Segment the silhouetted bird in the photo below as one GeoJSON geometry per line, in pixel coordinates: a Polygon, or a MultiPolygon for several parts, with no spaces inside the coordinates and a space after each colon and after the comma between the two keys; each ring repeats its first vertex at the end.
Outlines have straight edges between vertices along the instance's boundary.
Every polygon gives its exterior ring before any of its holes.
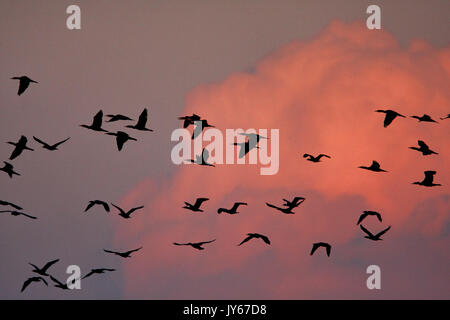
{"type": "Polygon", "coordinates": [[[5,161],[4,162],[4,167],[2,168],[0,168],[0,171],[3,171],[7,173],[10,178],[14,177],[13,176],[13,175],[17,175],[20,176],[20,174],[14,171],[14,166],[11,164],[5,161]]]}
{"type": "Polygon", "coordinates": [[[306,160],[313,162],[320,162],[320,160],[322,157],[331,158],[331,157],[325,154],[320,154],[316,157],[313,156],[309,154],[305,153],[303,156],[304,158],[308,158],[306,160]]]}
{"type": "Polygon", "coordinates": [[[178,117],[179,120],[184,120],[183,127],[184,128],[186,128],[190,125],[194,124],[195,121],[197,121],[201,120],[200,116],[199,116],[195,114],[190,115],[192,116],[188,116],[178,117]]]}
{"type": "Polygon", "coordinates": [[[104,132],[108,132],[108,131],[102,128],[101,129],[103,118],[103,113],[101,109],[94,117],[91,125],[79,125],[82,127],[95,131],[104,132]]]}
{"type": "Polygon", "coordinates": [[[102,205],[105,210],[105,211],[110,212],[110,208],[108,204],[108,203],[105,202],[100,200],[91,200],[93,201],[89,201],[89,203],[84,211],[85,212],[86,212],[95,205],[102,205]]]}
{"type": "Polygon", "coordinates": [[[192,136],[192,139],[194,139],[200,135],[204,128],[210,127],[214,127],[214,126],[207,123],[209,122],[205,119],[201,119],[203,120],[194,121],[194,128],[192,136]]]}
{"type": "Polygon", "coordinates": [[[258,238],[262,240],[267,244],[270,245],[270,241],[268,237],[267,236],[256,233],[249,233],[247,234],[248,236],[237,246],[239,246],[247,242],[252,239],[258,239],[258,238]]]}
{"type": "Polygon", "coordinates": [[[437,121],[433,120],[429,115],[425,114],[422,116],[411,116],[411,118],[419,119],[417,120],[420,122],[432,122],[437,123],[437,121]]]}
{"type": "Polygon", "coordinates": [[[19,88],[17,94],[20,96],[28,87],[30,83],[38,83],[38,82],[33,80],[26,76],[23,76],[19,77],[14,77],[10,79],[19,80],[19,88]]]}
{"type": "Polygon", "coordinates": [[[70,137],[66,139],[56,143],[52,145],[50,145],[47,143],[41,140],[34,136],[33,135],[34,140],[42,145],[43,148],[49,150],[49,151],[53,151],[58,150],[58,146],[62,144],[70,139],[70,137]]]}
{"type": "Polygon", "coordinates": [[[6,201],[0,200],[0,205],[6,206],[10,206],[18,210],[22,210],[23,208],[13,203],[6,201]]]}
{"type": "Polygon", "coordinates": [[[273,205],[269,203],[266,203],[266,205],[272,208],[274,208],[286,214],[293,214],[295,213],[291,210],[297,207],[306,200],[302,197],[295,197],[292,201],[286,200],[288,199],[283,199],[285,208],[283,208],[273,205]]]}
{"type": "Polygon", "coordinates": [[[197,155],[194,157],[196,157],[194,161],[194,159],[190,159],[186,160],[189,161],[192,163],[199,164],[197,165],[210,166],[214,167],[216,166],[207,162],[207,161],[209,157],[209,151],[205,148],[204,148],[201,155],[197,155]]]}
{"type": "Polygon", "coordinates": [[[370,240],[377,241],[384,240],[380,238],[383,234],[385,234],[389,229],[390,231],[391,226],[390,226],[382,231],[374,235],[362,225],[360,225],[361,230],[367,234],[368,235],[363,238],[366,238],[370,240]]]}
{"type": "Polygon", "coordinates": [[[55,259],[57,260],[53,260],[44,265],[42,268],[40,268],[35,265],[31,263],[29,263],[34,269],[32,272],[39,274],[41,276],[49,276],[49,273],[48,275],[47,271],[51,266],[59,261],[59,259],[55,259]]]}
{"type": "Polygon", "coordinates": [[[235,214],[240,213],[237,210],[240,205],[247,205],[247,203],[241,202],[235,202],[232,208],[230,209],[223,208],[219,208],[217,212],[219,214],[223,212],[230,214],[235,214]]]}
{"type": "Polygon", "coordinates": [[[429,148],[427,144],[423,141],[422,140],[418,140],[419,149],[418,147],[409,147],[410,149],[415,150],[421,152],[424,156],[434,154],[439,154],[429,149],[429,148]]]}
{"type": "Polygon", "coordinates": [[[31,219],[37,219],[37,217],[21,212],[17,211],[5,210],[1,210],[0,213],[9,213],[13,216],[19,216],[21,215],[27,217],[31,219]]]}
{"type": "Polygon", "coordinates": [[[140,115],[138,120],[136,124],[134,125],[127,125],[126,127],[141,131],[149,131],[153,132],[153,130],[151,129],[146,128],[146,125],[148,117],[148,113],[147,108],[145,108],[140,115]]]}
{"type": "Polygon", "coordinates": [[[368,166],[359,166],[359,168],[365,169],[370,171],[379,172],[387,172],[387,171],[380,168],[380,164],[376,161],[373,161],[371,165],[372,166],[366,167],[368,166]]]}
{"type": "Polygon", "coordinates": [[[116,270],[114,269],[104,268],[101,268],[97,269],[91,269],[91,271],[83,277],[80,279],[84,279],[94,274],[102,274],[106,272],[106,271],[111,272],[116,270]]]}
{"type": "Polygon", "coordinates": [[[119,256],[123,258],[130,258],[131,256],[130,254],[134,252],[136,252],[142,249],[144,247],[141,247],[136,249],[124,252],[111,251],[109,250],[104,249],[104,252],[111,253],[119,256]]]}
{"type": "Polygon", "coordinates": [[[363,211],[363,214],[361,214],[357,222],[357,226],[358,225],[368,216],[376,216],[379,221],[382,222],[382,218],[380,213],[373,211],[363,211]]]}
{"type": "Polygon", "coordinates": [[[48,285],[48,284],[44,278],[39,276],[40,277],[32,277],[26,280],[23,285],[21,291],[22,292],[33,282],[43,282],[47,287],[48,285]]]}
{"type": "Polygon", "coordinates": [[[324,247],[326,249],[326,253],[329,258],[331,251],[331,245],[327,243],[321,242],[317,242],[319,243],[314,243],[312,249],[310,253],[310,255],[313,255],[316,250],[321,247],[324,247]]]}
{"type": "Polygon", "coordinates": [[[448,119],[450,118],[450,114],[449,114],[446,116],[439,119],[443,120],[448,119]]]}
{"type": "Polygon", "coordinates": [[[203,249],[202,245],[214,242],[217,239],[213,239],[215,240],[201,242],[193,243],[178,243],[174,242],[173,244],[179,246],[191,246],[196,249],[200,250],[204,250],[204,247],[203,249]]]}
{"type": "Polygon", "coordinates": [[[17,157],[25,150],[35,151],[26,145],[28,140],[27,139],[26,137],[22,135],[17,143],[13,142],[7,142],[7,143],[15,146],[15,147],[9,158],[11,160],[15,159],[17,157]]]}
{"type": "Polygon", "coordinates": [[[110,119],[105,122],[108,122],[125,121],[132,121],[134,120],[126,116],[119,114],[108,114],[110,115],[105,115],[110,118],[110,119]]]}
{"type": "Polygon", "coordinates": [[[437,184],[433,183],[434,177],[434,176],[436,173],[436,171],[426,171],[424,172],[425,176],[424,180],[420,182],[414,182],[411,184],[415,184],[428,187],[439,186],[441,186],[441,184],[437,184]]]}
{"type": "Polygon", "coordinates": [[[138,140],[134,138],[129,136],[126,132],[121,131],[117,131],[117,133],[109,132],[105,134],[109,135],[116,136],[116,141],[119,152],[120,151],[122,150],[124,144],[129,140],[137,141],[138,140]]]}
{"type": "Polygon", "coordinates": [[[120,211],[119,216],[123,217],[123,218],[127,219],[131,218],[131,214],[135,211],[144,208],[144,206],[142,206],[136,207],[131,209],[126,212],[121,208],[113,204],[112,204],[114,207],[120,211]]]}
{"type": "Polygon", "coordinates": [[[50,279],[56,284],[53,286],[64,290],[69,290],[67,283],[63,283],[61,282],[51,275],[50,274],[50,279]]]}
{"type": "Polygon", "coordinates": [[[185,206],[181,208],[183,208],[196,212],[203,212],[203,210],[199,208],[202,204],[204,202],[210,199],[208,198],[197,198],[195,203],[193,205],[187,202],[183,202],[185,203],[185,206]]]}
{"type": "Polygon", "coordinates": [[[400,114],[395,111],[391,110],[376,110],[375,112],[385,113],[384,126],[385,127],[389,126],[396,117],[401,117],[406,118],[405,116],[400,114]]]}
{"type": "Polygon", "coordinates": [[[241,133],[239,134],[248,137],[247,141],[246,141],[242,143],[233,143],[233,145],[235,145],[240,146],[239,157],[240,158],[244,158],[247,153],[253,149],[258,149],[260,148],[256,145],[259,143],[260,139],[269,139],[267,138],[255,133],[241,133]]]}

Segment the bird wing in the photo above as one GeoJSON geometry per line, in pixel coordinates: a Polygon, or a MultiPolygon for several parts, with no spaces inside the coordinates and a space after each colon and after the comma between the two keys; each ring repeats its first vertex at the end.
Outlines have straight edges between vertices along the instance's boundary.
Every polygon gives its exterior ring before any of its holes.
{"type": "Polygon", "coordinates": [[[96,204],[94,201],[90,201],[85,210],[83,211],[86,212],[96,204]]]}
{"type": "Polygon", "coordinates": [[[59,261],[59,259],[54,259],[56,260],[53,260],[47,263],[41,270],[44,272],[46,272],[46,270],[48,270],[51,266],[59,261]]]}
{"type": "Polygon", "coordinates": [[[368,215],[368,214],[365,210],[364,213],[360,215],[359,219],[358,220],[357,225],[359,225],[368,215]]]}
{"type": "Polygon", "coordinates": [[[183,128],[187,128],[192,122],[190,119],[184,119],[183,128]]]}
{"type": "Polygon", "coordinates": [[[93,122],[92,125],[93,127],[97,127],[100,128],[102,124],[103,113],[101,109],[93,118],[93,122]]]}
{"type": "Polygon", "coordinates": [[[122,150],[124,144],[127,140],[127,138],[123,136],[117,135],[116,137],[116,141],[119,152],[120,151],[122,150]]]}
{"type": "Polygon", "coordinates": [[[130,250],[124,253],[129,254],[135,252],[136,252],[142,249],[144,247],[140,246],[142,247],[136,249],[130,250]]]}
{"type": "Polygon", "coordinates": [[[205,147],[202,152],[202,157],[204,162],[208,162],[207,161],[209,157],[209,152],[205,147]]]}
{"type": "Polygon", "coordinates": [[[103,201],[99,202],[102,204],[105,210],[105,211],[110,212],[110,208],[108,204],[109,203],[107,203],[103,201]]]}
{"type": "Polygon", "coordinates": [[[380,232],[376,235],[377,238],[381,236],[387,232],[389,229],[390,231],[391,226],[389,226],[389,227],[380,232]]]}
{"type": "Polygon", "coordinates": [[[418,145],[422,148],[428,149],[428,148],[427,144],[423,141],[422,140],[418,140],[418,145]]]}
{"type": "Polygon", "coordinates": [[[49,147],[49,144],[48,144],[34,136],[33,135],[33,139],[37,142],[45,146],[49,147]]]}
{"type": "Polygon", "coordinates": [[[203,126],[201,122],[199,123],[201,124],[195,124],[192,136],[192,139],[194,139],[200,135],[203,129],[203,126]]]}
{"type": "Polygon", "coordinates": [[[268,237],[263,235],[259,235],[259,236],[265,243],[270,245],[271,242],[270,241],[268,237]]]}
{"type": "Polygon", "coordinates": [[[201,245],[211,243],[215,241],[216,239],[213,240],[201,242],[196,243],[197,245],[201,245]]]}
{"type": "Polygon", "coordinates": [[[20,79],[18,93],[16,93],[20,96],[28,87],[30,83],[29,81],[24,80],[20,79]]]}
{"type": "Polygon", "coordinates": [[[36,281],[32,278],[30,278],[26,280],[23,285],[21,291],[22,292],[26,289],[31,282],[36,281]]]}
{"type": "Polygon", "coordinates": [[[123,209],[119,207],[114,204],[111,205],[113,206],[121,212],[119,213],[126,214],[124,210],[123,209]]]}
{"type": "Polygon", "coordinates": [[[127,212],[128,215],[132,215],[130,214],[137,210],[144,208],[144,206],[138,206],[140,207],[136,207],[131,209],[127,212]]]}
{"type": "Polygon", "coordinates": [[[147,122],[147,117],[148,119],[147,113],[147,109],[145,108],[140,115],[138,121],[136,125],[137,127],[141,127],[144,128],[147,122]]]}
{"type": "Polygon", "coordinates": [[[203,202],[204,202],[210,199],[208,198],[197,198],[195,203],[194,206],[194,207],[199,208],[203,202]]]}
{"type": "Polygon", "coordinates": [[[369,237],[373,237],[373,234],[362,225],[360,225],[361,230],[366,233],[369,237]]]}
{"type": "Polygon", "coordinates": [[[310,255],[313,255],[314,253],[320,245],[318,243],[314,243],[312,247],[312,249],[310,253],[310,255]]]}
{"type": "Polygon", "coordinates": [[[387,112],[384,120],[384,127],[385,127],[389,126],[396,117],[397,116],[396,114],[391,112],[387,112]]]}
{"type": "Polygon", "coordinates": [[[238,246],[239,246],[252,239],[254,237],[251,235],[249,235],[243,240],[242,241],[238,246]]]}
{"type": "Polygon", "coordinates": [[[178,243],[174,242],[173,244],[179,246],[191,245],[188,243],[178,243]]]}
{"type": "Polygon", "coordinates": [[[431,184],[433,183],[434,176],[436,173],[436,171],[425,171],[424,174],[425,174],[425,178],[423,182],[426,184],[428,183],[431,184]]]}
{"type": "Polygon", "coordinates": [[[325,154],[321,154],[318,156],[319,160],[322,156],[323,157],[331,158],[331,157],[325,154]]]}
{"type": "Polygon", "coordinates": [[[21,212],[20,211],[20,215],[26,216],[27,217],[31,219],[37,219],[37,217],[31,215],[21,212]]]}
{"type": "Polygon", "coordinates": [[[16,146],[10,156],[9,159],[12,160],[19,156],[22,153],[23,149],[19,147],[16,146]]]}
{"type": "Polygon", "coordinates": [[[64,284],[55,278],[51,275],[50,274],[50,279],[55,283],[61,286],[64,286],[64,284]]]}
{"type": "Polygon", "coordinates": [[[119,252],[107,250],[105,249],[102,250],[105,252],[115,254],[119,254],[119,252]]]}
{"type": "MultiPolygon", "coordinates": [[[[266,203],[266,205],[270,207],[281,211],[282,209],[276,206],[269,203],[266,203]]],[[[286,206],[288,206],[287,203],[286,206]]]]}
{"type": "Polygon", "coordinates": [[[84,279],[92,275],[93,274],[95,273],[92,271],[91,271],[83,277],[81,278],[84,279]]]}
{"type": "Polygon", "coordinates": [[[330,256],[331,252],[331,245],[327,244],[325,244],[327,256],[330,256]]]}
{"type": "Polygon", "coordinates": [[[373,160],[371,166],[373,169],[380,169],[380,165],[377,161],[373,160]]]}
{"type": "Polygon", "coordinates": [[[67,138],[53,145],[52,147],[56,147],[55,148],[62,144],[70,139],[70,137],[67,138]]]}
{"type": "Polygon", "coordinates": [[[23,208],[10,202],[0,200],[0,205],[3,205],[8,206],[8,205],[18,210],[22,210],[23,208]]]}

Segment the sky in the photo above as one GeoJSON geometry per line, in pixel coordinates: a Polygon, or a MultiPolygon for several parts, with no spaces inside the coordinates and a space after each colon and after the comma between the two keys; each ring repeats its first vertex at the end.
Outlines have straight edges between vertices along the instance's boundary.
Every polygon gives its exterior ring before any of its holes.
{"type": "MultiPolygon", "coordinates": [[[[0,171],[1,198],[21,205],[25,211],[38,217],[36,221],[8,215],[0,215],[0,299],[438,299],[449,299],[450,181],[447,171],[450,155],[447,142],[450,120],[421,124],[412,118],[397,119],[387,128],[382,128],[383,115],[373,111],[380,108],[391,108],[407,116],[429,114],[436,119],[449,113],[450,54],[448,30],[449,1],[378,1],[382,11],[382,30],[368,30],[365,25],[367,1],[290,1],[227,2],[221,1],[76,1],[81,9],[82,29],[70,31],[66,27],[68,1],[0,2],[0,37],[2,82],[0,93],[2,108],[0,135],[5,143],[26,135],[35,151],[26,152],[12,162],[21,176],[11,179],[0,171]],[[177,166],[171,162],[171,133],[183,124],[176,117],[197,113],[221,130],[229,128],[279,129],[280,165],[277,175],[261,176],[257,165],[177,166]],[[122,113],[135,118],[148,107],[151,133],[126,130],[139,141],[129,143],[118,153],[113,138],[78,127],[90,122],[95,112],[122,113]],[[79,265],[84,275],[92,268],[111,267],[117,271],[83,280],[81,290],[63,291],[36,283],[20,294],[23,281],[32,275],[30,262],[41,266],[57,257],[61,260],[51,269],[57,277],[64,280],[67,265],[79,265]],[[84,208],[92,199],[101,199],[128,208],[144,205],[134,218],[125,220],[96,208],[85,215],[84,208]],[[380,243],[366,240],[355,222],[364,209],[382,212],[383,223],[370,218],[363,223],[371,231],[393,226],[380,243]],[[280,204],[282,198],[306,197],[294,215],[284,215],[265,206],[265,202],[280,204]],[[366,267],[374,264],[381,267],[382,290],[368,290],[366,267]],[[16,95],[17,83],[8,78],[25,74],[37,81],[20,97],[16,95]],[[181,208],[185,201],[192,202],[198,197],[208,197],[203,214],[192,214],[181,208]],[[436,181],[441,187],[425,188],[410,183],[422,180],[424,170],[437,170],[436,181]],[[50,153],[31,140],[33,135],[51,143],[71,137],[58,151],[50,153]],[[241,247],[236,246],[249,231],[268,235],[272,243],[269,247],[256,239],[241,247]],[[236,216],[216,214],[218,207],[230,207],[236,200],[249,203],[236,216]],[[218,239],[203,251],[171,245],[175,242],[203,241],[218,239]],[[424,157],[408,148],[423,139],[438,155],[424,157]],[[330,258],[321,252],[308,256],[313,242],[327,241],[333,246],[330,258]],[[124,251],[143,246],[130,260],[105,254],[102,249],[124,251]],[[366,172],[356,167],[369,164],[376,159],[389,173],[366,172]],[[303,153],[327,153],[331,158],[312,164],[301,157],[303,153]]],[[[0,156],[6,161],[13,146],[0,142],[0,156]]],[[[106,125],[111,130],[121,129],[124,123],[106,125]]]]}

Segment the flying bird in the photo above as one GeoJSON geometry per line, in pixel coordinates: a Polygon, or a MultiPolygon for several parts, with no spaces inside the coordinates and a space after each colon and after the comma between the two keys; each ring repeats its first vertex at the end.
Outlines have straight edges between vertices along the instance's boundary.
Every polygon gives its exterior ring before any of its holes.
{"type": "Polygon", "coordinates": [[[421,152],[423,156],[434,154],[439,154],[434,151],[432,151],[424,141],[420,140],[418,140],[419,149],[418,147],[409,147],[409,149],[415,150],[421,152]]]}
{"type": "Polygon", "coordinates": [[[248,138],[245,142],[239,143],[233,143],[233,145],[240,146],[239,157],[240,158],[244,158],[247,153],[253,149],[258,149],[260,148],[256,145],[259,143],[260,139],[268,139],[268,138],[255,133],[241,133],[239,134],[245,136],[248,138]]]}
{"type": "Polygon", "coordinates": [[[368,234],[363,238],[366,238],[370,240],[377,241],[384,240],[380,238],[383,234],[385,234],[389,229],[390,231],[391,226],[383,230],[375,235],[374,235],[362,225],[360,225],[361,230],[365,233],[368,234]]]}
{"type": "Polygon", "coordinates": [[[90,125],[80,125],[80,126],[94,131],[103,132],[108,132],[108,131],[102,128],[101,129],[103,118],[103,111],[101,110],[97,112],[97,113],[93,118],[92,124],[90,125]]]}
{"type": "Polygon", "coordinates": [[[411,116],[411,118],[419,119],[417,120],[420,122],[432,122],[437,123],[437,121],[433,120],[429,115],[425,114],[422,116],[411,116]]]}
{"type": "Polygon", "coordinates": [[[196,155],[195,161],[194,159],[189,159],[186,161],[190,161],[192,163],[205,166],[210,166],[214,167],[216,166],[207,162],[207,161],[209,157],[209,151],[205,148],[204,148],[201,155],[196,155]]]}
{"type": "Polygon", "coordinates": [[[415,184],[427,187],[440,186],[442,185],[433,183],[434,177],[434,176],[436,173],[436,171],[432,171],[430,170],[428,171],[424,171],[425,177],[423,181],[419,182],[414,182],[411,184],[415,184]]]}
{"type": "Polygon", "coordinates": [[[357,226],[358,225],[368,216],[376,216],[379,221],[382,222],[382,218],[380,213],[373,211],[363,211],[363,214],[361,214],[357,222],[357,226]]]}
{"type": "Polygon", "coordinates": [[[193,243],[178,243],[174,242],[173,244],[179,246],[190,246],[198,250],[204,250],[203,245],[206,244],[214,242],[216,239],[208,241],[193,243]]]}
{"type": "Polygon", "coordinates": [[[59,262],[59,259],[55,259],[47,263],[41,268],[40,268],[35,265],[31,263],[29,263],[34,269],[32,272],[39,274],[41,276],[49,276],[49,274],[47,272],[48,269],[53,265],[58,262],[59,262]]]}
{"type": "Polygon", "coordinates": [[[323,242],[317,242],[319,243],[314,243],[312,249],[310,253],[310,255],[313,255],[316,250],[321,247],[324,247],[326,249],[326,253],[329,258],[331,251],[331,245],[327,243],[323,242]]]}
{"type": "Polygon", "coordinates": [[[202,132],[204,128],[210,127],[214,127],[214,126],[207,123],[209,122],[205,119],[201,119],[203,120],[194,121],[194,128],[192,136],[192,139],[194,139],[199,136],[202,132]]]}
{"type": "Polygon", "coordinates": [[[14,177],[13,176],[13,175],[17,175],[20,176],[20,174],[14,171],[14,166],[11,164],[5,161],[4,162],[4,167],[0,168],[0,171],[3,171],[7,173],[10,178],[14,177]]]}
{"type": "Polygon", "coordinates": [[[111,118],[105,122],[109,122],[124,121],[132,121],[134,120],[126,116],[119,114],[109,114],[105,116],[111,118]]]}
{"type": "Polygon", "coordinates": [[[400,114],[395,111],[391,110],[377,110],[374,112],[385,113],[384,126],[384,127],[388,127],[396,117],[401,117],[406,118],[405,116],[400,114]]]}
{"type": "Polygon", "coordinates": [[[19,77],[14,77],[10,79],[19,80],[19,88],[17,93],[19,96],[29,87],[30,83],[38,83],[38,82],[33,80],[26,76],[23,76],[19,77]]]}
{"type": "Polygon", "coordinates": [[[0,200],[0,205],[6,206],[10,206],[18,210],[22,210],[23,208],[13,203],[6,201],[0,200]]]}
{"type": "Polygon", "coordinates": [[[141,131],[149,131],[153,132],[153,130],[151,129],[146,128],[146,125],[148,117],[148,113],[147,108],[145,108],[140,115],[138,120],[136,124],[134,125],[127,125],[126,127],[141,131]]]}
{"type": "Polygon", "coordinates": [[[306,200],[302,197],[295,197],[292,201],[286,200],[288,199],[283,199],[284,203],[283,206],[286,208],[279,207],[269,203],[266,203],[266,205],[270,207],[278,210],[286,214],[293,214],[295,213],[291,210],[297,207],[306,200]]]}
{"type": "Polygon", "coordinates": [[[21,291],[22,292],[33,282],[43,282],[47,287],[48,285],[48,284],[44,278],[39,276],[40,277],[32,277],[26,280],[23,285],[21,291]]]}
{"type": "Polygon", "coordinates": [[[208,198],[197,198],[195,203],[193,205],[187,202],[183,202],[185,203],[185,206],[181,208],[183,208],[196,212],[203,212],[203,210],[199,208],[202,204],[204,202],[210,199],[208,198]]]}
{"type": "Polygon", "coordinates": [[[126,212],[121,208],[113,204],[112,204],[114,207],[120,211],[119,216],[124,217],[122,218],[127,219],[131,218],[131,214],[135,211],[144,208],[144,206],[142,206],[136,207],[131,209],[126,212]]]}
{"type": "Polygon", "coordinates": [[[240,246],[245,243],[252,239],[258,239],[258,238],[262,240],[267,244],[270,245],[270,241],[268,237],[267,236],[256,233],[249,233],[247,234],[248,236],[237,246],[240,246]]]}
{"type": "Polygon", "coordinates": [[[90,200],[84,212],[86,212],[95,205],[102,205],[105,210],[105,211],[110,212],[110,208],[108,204],[108,203],[105,202],[100,200],[92,200],[91,202],[90,200]]]}
{"type": "Polygon", "coordinates": [[[322,157],[331,158],[331,157],[325,154],[319,154],[319,155],[315,157],[309,154],[305,153],[303,156],[304,158],[308,158],[306,160],[313,162],[320,162],[320,160],[322,157]]]}
{"type": "Polygon", "coordinates": [[[144,247],[140,247],[140,248],[135,249],[124,252],[111,251],[109,250],[104,249],[103,251],[109,253],[111,253],[119,256],[123,258],[129,258],[131,257],[131,253],[136,252],[142,249],[144,247]]]}
{"type": "Polygon", "coordinates": [[[37,217],[21,212],[17,211],[5,210],[1,210],[0,213],[9,213],[13,216],[19,216],[21,215],[27,217],[31,219],[37,219],[37,217]]]}
{"type": "Polygon", "coordinates": [[[64,143],[70,139],[70,137],[63,140],[52,145],[49,144],[41,140],[34,136],[33,135],[33,139],[37,142],[41,144],[43,148],[49,150],[49,151],[53,151],[58,150],[58,146],[64,143]]]}
{"type": "Polygon", "coordinates": [[[443,120],[448,119],[450,118],[450,114],[448,114],[448,115],[441,118],[439,119],[443,120]]]}
{"type": "Polygon", "coordinates": [[[105,268],[101,268],[97,269],[91,269],[91,271],[83,277],[80,279],[84,279],[94,274],[102,274],[106,272],[106,271],[110,272],[115,271],[115,269],[105,268]]]}
{"type": "Polygon", "coordinates": [[[119,152],[120,151],[122,150],[124,143],[130,140],[136,141],[138,140],[134,138],[129,136],[126,132],[120,131],[115,132],[117,133],[109,132],[105,134],[109,135],[116,136],[116,141],[119,152]]]}
{"type": "Polygon", "coordinates": [[[380,164],[377,161],[373,160],[371,166],[367,167],[368,166],[359,166],[359,168],[364,169],[375,172],[387,172],[387,171],[380,168],[380,164]]]}
{"type": "Polygon", "coordinates": [[[235,214],[240,213],[237,210],[240,205],[247,205],[247,203],[241,202],[235,202],[232,208],[230,209],[223,208],[219,208],[217,212],[219,214],[223,212],[230,214],[235,214]]]}
{"type": "Polygon", "coordinates": [[[201,120],[200,116],[199,116],[195,114],[190,115],[192,116],[188,116],[178,117],[179,120],[184,120],[183,127],[183,128],[187,128],[188,126],[194,124],[196,120],[197,121],[201,120]]]}
{"type": "Polygon", "coordinates": [[[9,158],[11,160],[15,159],[17,157],[25,150],[35,151],[26,145],[28,140],[27,139],[26,137],[22,135],[17,143],[15,142],[7,142],[7,143],[15,146],[15,147],[9,158]]]}

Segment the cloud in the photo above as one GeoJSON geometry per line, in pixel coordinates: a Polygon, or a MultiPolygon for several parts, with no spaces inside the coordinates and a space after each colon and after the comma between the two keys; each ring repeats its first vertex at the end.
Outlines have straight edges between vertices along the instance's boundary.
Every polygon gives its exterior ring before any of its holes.
{"type": "Polygon", "coordinates": [[[124,265],[126,297],[155,298],[298,298],[449,297],[448,286],[439,285],[447,280],[449,263],[448,248],[449,179],[447,166],[450,161],[447,138],[449,123],[431,124],[418,123],[413,118],[397,119],[387,128],[383,128],[383,115],[373,112],[379,108],[390,108],[408,116],[426,113],[436,118],[448,113],[449,102],[450,50],[434,48],[421,40],[412,41],[408,47],[401,47],[393,36],[386,31],[369,31],[362,22],[347,24],[335,21],[313,39],[288,43],[259,61],[252,73],[233,73],[221,82],[198,86],[187,95],[184,114],[197,113],[219,128],[280,129],[280,167],[277,176],[260,176],[258,166],[242,165],[224,165],[213,168],[181,165],[171,179],[158,184],[150,179],[138,185],[122,198],[122,206],[145,205],[146,209],[130,221],[117,225],[117,241],[121,246],[142,244],[145,250],[124,265]],[[376,243],[365,240],[355,222],[363,209],[383,212],[383,223],[368,220],[365,225],[374,231],[393,225],[383,241],[376,243]],[[378,293],[367,290],[365,270],[369,264],[380,264],[390,282],[378,293]],[[303,196],[307,199],[290,217],[266,208],[265,202],[280,203],[281,198],[303,196]],[[196,197],[209,197],[204,214],[192,214],[180,208],[185,201],[194,201],[196,197]],[[202,241],[217,238],[216,242],[207,246],[203,253],[171,244],[175,241],[202,241]],[[312,242],[327,241],[333,245],[332,257],[328,258],[321,253],[313,257],[308,256],[312,242]],[[423,179],[423,170],[437,170],[436,180],[443,187],[425,188],[410,183],[423,179]],[[264,233],[272,239],[271,247],[255,240],[242,247],[236,246],[248,232],[264,233]],[[235,200],[249,202],[236,216],[216,215],[217,207],[230,207],[235,200]],[[425,157],[407,148],[416,144],[418,139],[424,140],[440,155],[425,157]],[[304,152],[329,154],[332,158],[316,164],[305,161],[301,156],[304,152]],[[369,164],[376,159],[389,173],[366,172],[356,167],[369,164]],[[415,278],[410,280],[401,270],[413,271],[415,278]],[[421,267],[433,273],[420,273],[421,267]],[[412,242],[419,250],[409,246],[412,242]]]}

